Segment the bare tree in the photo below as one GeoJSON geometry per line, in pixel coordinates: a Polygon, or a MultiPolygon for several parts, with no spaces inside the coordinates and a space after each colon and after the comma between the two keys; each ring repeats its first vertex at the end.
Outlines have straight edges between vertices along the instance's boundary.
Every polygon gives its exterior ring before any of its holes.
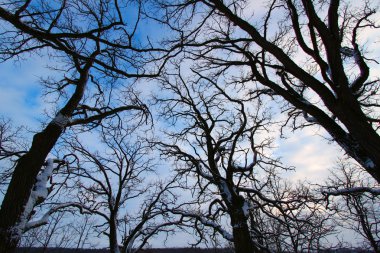
{"type": "Polygon", "coordinates": [[[0,159],[1,163],[0,174],[1,172],[0,181],[0,188],[3,193],[5,187],[8,185],[10,177],[11,177],[16,161],[26,152],[27,148],[23,140],[23,128],[21,127],[15,128],[12,123],[10,119],[0,118],[0,159]]]}
{"type": "Polygon", "coordinates": [[[51,218],[50,222],[45,226],[36,231],[36,229],[32,239],[36,242],[35,246],[40,246],[42,249],[42,253],[46,252],[48,246],[62,246],[62,242],[67,242],[71,240],[73,240],[73,234],[70,234],[71,238],[67,238],[68,233],[65,233],[65,226],[62,226],[60,223],[64,215],[64,213],[55,213],[51,218]],[[56,239],[57,238],[53,238],[59,234],[60,240],[58,241],[60,241],[59,245],[54,245],[52,242],[52,238],[56,239]]]}
{"type": "MultiPolygon", "coordinates": [[[[193,66],[205,71],[213,70],[230,77],[231,82],[239,83],[246,91],[245,98],[255,100],[258,96],[281,97],[285,103],[282,109],[289,116],[286,123],[296,129],[311,125],[317,125],[323,127],[338,145],[380,183],[380,138],[378,134],[379,124],[379,79],[370,70],[371,63],[378,63],[365,49],[365,42],[359,39],[362,31],[380,28],[376,21],[376,1],[361,1],[360,3],[348,1],[273,0],[269,1],[217,0],[171,1],[159,1],[158,7],[164,9],[161,20],[179,34],[177,41],[182,41],[188,57],[197,61],[193,66]]],[[[155,9],[155,18],[160,10],[155,9]]]]}
{"type": "Polygon", "coordinates": [[[124,253],[136,253],[141,251],[144,247],[148,246],[149,240],[159,234],[168,236],[175,234],[176,230],[174,230],[182,225],[182,219],[170,216],[168,210],[172,206],[176,203],[177,199],[176,189],[179,187],[174,183],[178,180],[175,178],[169,182],[155,182],[146,186],[152,190],[146,191],[147,197],[143,198],[143,202],[138,209],[140,210],[140,214],[135,215],[123,214],[120,224],[122,233],[121,245],[122,243],[121,252],[124,253]]]}
{"type": "Polygon", "coordinates": [[[255,194],[249,195],[252,205],[260,207],[253,210],[250,214],[250,218],[252,222],[251,227],[260,231],[262,237],[258,239],[262,241],[272,252],[319,252],[325,249],[330,249],[335,247],[339,244],[333,242],[333,235],[339,232],[334,224],[335,212],[326,210],[324,199],[319,192],[319,187],[309,185],[306,183],[298,183],[294,185],[280,178],[276,172],[270,174],[254,183],[261,185],[254,187],[266,193],[263,195],[262,193],[251,191],[255,194]]]}
{"type": "Polygon", "coordinates": [[[76,224],[73,229],[74,229],[77,238],[75,248],[77,250],[87,248],[93,248],[97,246],[97,245],[92,242],[90,236],[94,234],[95,231],[94,228],[96,220],[91,217],[91,215],[84,215],[82,219],[81,218],[81,222],[76,224]]]}
{"type": "Polygon", "coordinates": [[[379,217],[380,189],[378,184],[373,179],[368,177],[367,173],[355,165],[348,162],[341,162],[336,170],[333,171],[324,188],[323,193],[326,197],[328,201],[328,207],[331,209],[336,210],[339,218],[339,225],[356,233],[363,239],[362,247],[371,248],[375,252],[380,252],[380,222],[379,217]]]}
{"type": "Polygon", "coordinates": [[[155,167],[153,158],[148,155],[150,151],[149,143],[132,136],[133,131],[123,129],[118,126],[114,128],[104,128],[100,135],[101,142],[105,145],[104,150],[98,150],[90,149],[80,142],[78,138],[68,139],[66,145],[71,156],[76,158],[70,162],[70,175],[76,182],[72,189],[74,202],[88,212],[99,217],[103,222],[97,226],[98,231],[109,238],[109,247],[111,252],[118,252],[133,253],[142,249],[151,237],[161,232],[166,232],[165,227],[176,225],[179,221],[171,221],[165,214],[165,207],[175,202],[175,195],[171,192],[174,187],[174,180],[168,183],[156,182],[149,183],[147,177],[154,172],[155,167]]]}
{"type": "Polygon", "coordinates": [[[57,212],[51,216],[49,223],[45,226],[41,226],[30,230],[23,235],[19,245],[28,249],[38,247],[44,252],[50,247],[61,248],[71,248],[82,249],[86,244],[87,248],[93,246],[89,241],[89,235],[94,233],[94,221],[90,215],[82,215],[79,217],[73,217],[73,213],[65,212],[57,212]]]}
{"type": "Polygon", "coordinates": [[[49,1],[29,0],[24,2],[16,1],[2,1],[0,8],[0,16],[2,24],[0,35],[0,47],[1,59],[5,60],[22,57],[26,53],[40,53],[48,56],[57,61],[57,66],[53,66],[57,79],[60,74],[59,80],[49,79],[44,81],[47,93],[56,95],[54,102],[57,108],[52,120],[48,123],[44,129],[34,135],[31,145],[10,168],[14,167],[11,179],[4,197],[0,211],[0,251],[9,252],[13,250],[21,236],[19,232],[25,229],[18,229],[23,222],[21,217],[29,217],[30,208],[25,210],[37,178],[47,160],[47,156],[65,130],[69,127],[86,125],[90,127],[96,127],[104,118],[118,117],[120,113],[131,110],[146,113],[146,108],[134,95],[130,101],[123,96],[126,84],[121,85],[117,78],[132,78],[156,76],[160,71],[167,58],[171,57],[171,51],[154,48],[150,41],[140,42],[135,38],[140,20],[140,3],[134,6],[137,14],[135,20],[128,19],[130,23],[125,21],[128,14],[130,5],[121,4],[117,1],[102,1],[96,2],[66,0],[62,1],[49,1]]]}
{"type": "Polygon", "coordinates": [[[164,119],[172,123],[176,126],[165,130],[166,139],[171,141],[158,141],[157,144],[164,156],[174,158],[177,172],[183,177],[187,177],[186,184],[195,189],[193,194],[198,196],[197,200],[203,208],[187,211],[182,208],[176,208],[170,211],[175,214],[191,218],[196,221],[197,232],[202,236],[202,227],[208,227],[213,229],[227,240],[233,242],[236,252],[269,252],[261,240],[261,231],[249,228],[250,209],[254,209],[248,197],[251,194],[261,197],[264,201],[276,203],[282,200],[272,199],[254,185],[260,174],[267,173],[275,168],[285,169],[279,161],[270,158],[266,153],[271,144],[270,131],[271,124],[269,115],[262,111],[259,99],[256,107],[242,99],[240,90],[234,86],[223,83],[222,77],[213,79],[194,71],[189,78],[178,70],[176,74],[169,74],[161,79],[163,89],[155,99],[162,109],[161,114],[164,119]]]}

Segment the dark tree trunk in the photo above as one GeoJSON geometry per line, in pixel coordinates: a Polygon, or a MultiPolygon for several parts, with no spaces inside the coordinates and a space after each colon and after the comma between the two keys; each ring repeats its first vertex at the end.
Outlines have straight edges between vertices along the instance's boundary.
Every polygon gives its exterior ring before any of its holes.
{"type": "Polygon", "coordinates": [[[255,247],[254,246],[251,240],[248,230],[243,227],[244,228],[239,227],[235,227],[234,229],[233,227],[233,233],[234,241],[235,253],[259,253],[260,251],[255,247]]]}
{"type": "Polygon", "coordinates": [[[380,137],[368,122],[368,120],[355,99],[351,94],[345,94],[341,101],[337,111],[338,117],[346,127],[349,132],[356,142],[359,147],[349,147],[352,151],[351,156],[359,162],[376,181],[380,183],[380,137]]]}
{"type": "Polygon", "coordinates": [[[4,197],[0,211],[0,252],[4,253],[13,252],[20,238],[13,230],[14,226],[19,222],[35,182],[36,177],[44,164],[46,157],[53,147],[61,134],[63,130],[60,126],[51,123],[41,132],[36,134],[33,139],[32,145],[28,152],[22,157],[19,160],[16,166],[6,193],[4,197]]]}
{"type": "Polygon", "coordinates": [[[241,210],[240,210],[235,213],[236,214],[231,215],[231,224],[233,228],[233,237],[234,241],[235,253],[267,253],[267,251],[260,249],[257,245],[256,246],[252,240],[247,223],[247,220],[241,210]]]}
{"type": "Polygon", "coordinates": [[[109,226],[110,231],[109,232],[109,236],[110,252],[113,253],[118,253],[120,252],[119,247],[117,241],[117,227],[115,214],[111,214],[110,217],[109,226]]]}
{"type": "Polygon", "coordinates": [[[0,211],[0,253],[13,253],[20,239],[22,231],[15,231],[14,228],[20,222],[23,217],[27,219],[24,214],[25,208],[36,180],[36,177],[44,164],[47,156],[54,146],[59,138],[68,122],[65,122],[72,114],[80,102],[83,96],[88,79],[88,74],[93,62],[89,61],[84,65],[83,69],[78,70],[80,75],[76,85],[75,91],[66,104],[60,111],[58,116],[62,118],[55,119],[41,132],[36,134],[33,139],[31,147],[27,153],[19,159],[12,175],[12,177],[6,193],[4,197],[0,211]]]}

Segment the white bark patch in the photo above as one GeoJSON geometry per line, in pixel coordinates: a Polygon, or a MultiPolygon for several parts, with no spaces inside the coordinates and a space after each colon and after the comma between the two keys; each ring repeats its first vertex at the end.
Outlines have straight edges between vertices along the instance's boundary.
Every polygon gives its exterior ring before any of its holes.
{"type": "Polygon", "coordinates": [[[233,236],[225,230],[221,228],[221,226],[212,221],[206,219],[202,217],[199,217],[202,224],[215,228],[219,229],[218,230],[225,239],[231,241],[233,240],[233,236]]]}
{"type": "Polygon", "coordinates": [[[46,163],[47,163],[46,168],[37,176],[35,185],[24,208],[24,210],[20,218],[20,220],[12,229],[12,236],[15,238],[20,238],[22,234],[25,230],[30,215],[38,200],[39,199],[45,199],[48,195],[47,183],[53,172],[54,168],[54,159],[48,159],[46,163]]]}
{"type": "Polygon", "coordinates": [[[332,78],[332,74],[330,66],[328,64],[327,70],[326,68],[326,73],[331,80],[332,78]]]}
{"type": "Polygon", "coordinates": [[[233,225],[233,228],[242,228],[244,224],[241,223],[237,223],[233,225]]]}
{"type": "Polygon", "coordinates": [[[216,154],[214,159],[215,163],[219,163],[218,162],[220,159],[220,154],[219,150],[216,154]]]}
{"type": "MultiPolygon", "coordinates": [[[[115,253],[120,253],[119,244],[118,245],[117,234],[117,228],[115,228],[115,243],[114,247],[115,249],[115,253]]],[[[117,227],[117,220],[115,216],[114,218],[114,222],[117,227]]],[[[115,202],[115,200],[113,196],[112,197],[112,201],[115,202]]]]}
{"type": "Polygon", "coordinates": [[[374,162],[370,159],[368,158],[365,162],[365,167],[367,168],[374,169],[375,167],[375,166],[374,162]]]}
{"type": "Polygon", "coordinates": [[[250,207],[247,201],[244,201],[243,208],[242,206],[243,212],[245,217],[247,218],[249,217],[249,213],[250,207]]]}
{"type": "Polygon", "coordinates": [[[347,47],[342,47],[340,50],[341,54],[342,54],[347,57],[354,57],[355,61],[358,62],[359,60],[359,55],[357,51],[355,49],[347,47]]]}
{"type": "Polygon", "coordinates": [[[221,180],[221,186],[220,184],[221,188],[220,186],[221,190],[221,194],[225,194],[226,198],[229,203],[232,203],[232,195],[228,187],[226,182],[223,180],[221,180]]]}
{"type": "Polygon", "coordinates": [[[316,123],[318,122],[316,118],[309,115],[305,112],[303,112],[303,115],[306,121],[310,123],[316,123]]]}
{"type": "Polygon", "coordinates": [[[367,192],[372,194],[375,195],[380,195],[380,188],[364,187],[351,187],[353,188],[348,188],[340,189],[332,191],[322,191],[323,194],[336,196],[343,195],[352,194],[363,193],[367,192]]]}
{"type": "Polygon", "coordinates": [[[198,173],[200,173],[198,174],[204,178],[208,179],[212,179],[213,178],[212,175],[209,174],[202,171],[202,167],[199,167],[198,173]]]}
{"type": "Polygon", "coordinates": [[[54,119],[53,119],[51,123],[54,124],[58,126],[62,129],[63,129],[69,124],[71,120],[70,117],[64,115],[60,113],[58,113],[54,119]]]}
{"type": "Polygon", "coordinates": [[[117,242],[114,244],[116,244],[115,247],[115,253],[120,253],[120,250],[117,242]]]}
{"type": "Polygon", "coordinates": [[[84,208],[81,204],[74,202],[67,202],[69,203],[65,203],[56,205],[45,213],[42,217],[37,220],[29,221],[25,226],[25,230],[23,231],[27,231],[30,229],[34,228],[47,224],[51,215],[59,210],[69,207],[76,207],[80,209],[81,209],[81,213],[83,213],[92,214],[89,212],[84,210],[83,208],[84,208]]]}

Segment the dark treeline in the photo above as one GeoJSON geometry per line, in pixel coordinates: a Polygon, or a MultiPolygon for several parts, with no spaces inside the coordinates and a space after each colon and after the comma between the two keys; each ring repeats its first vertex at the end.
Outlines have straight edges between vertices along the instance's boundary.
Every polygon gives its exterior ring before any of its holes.
{"type": "MultiPolygon", "coordinates": [[[[215,249],[209,248],[210,249],[200,248],[154,248],[152,249],[147,249],[139,251],[142,253],[230,253],[234,250],[230,248],[219,248],[215,249]]],[[[43,253],[41,252],[48,253],[107,253],[110,251],[107,249],[78,249],[56,248],[45,249],[41,248],[18,248],[15,253],[43,253]]],[[[370,253],[374,251],[356,248],[350,249],[343,248],[339,249],[334,249],[321,251],[321,253],[370,253]]]]}
{"type": "MultiPolygon", "coordinates": [[[[229,253],[234,251],[228,248],[211,249],[199,248],[158,248],[156,249],[146,249],[139,251],[142,253],[198,253],[229,253]]],[[[56,248],[44,249],[42,248],[18,248],[15,253],[43,253],[41,252],[48,253],[107,253],[110,251],[107,249],[78,249],[56,248]]]]}

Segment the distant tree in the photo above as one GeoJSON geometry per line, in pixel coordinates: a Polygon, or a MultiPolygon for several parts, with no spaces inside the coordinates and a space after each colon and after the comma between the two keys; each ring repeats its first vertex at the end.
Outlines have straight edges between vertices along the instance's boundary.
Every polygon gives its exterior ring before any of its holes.
{"type": "Polygon", "coordinates": [[[380,137],[378,133],[379,127],[379,78],[375,72],[370,72],[371,64],[376,62],[377,56],[366,51],[367,44],[364,37],[379,26],[376,21],[377,13],[376,1],[339,1],[280,0],[260,1],[228,0],[196,0],[192,1],[176,0],[156,1],[155,17],[171,27],[173,31],[178,33],[177,39],[173,38],[174,43],[182,42],[187,57],[195,61],[193,67],[201,71],[222,73],[246,93],[244,98],[253,100],[264,96],[272,98],[278,103],[281,97],[285,102],[281,108],[288,118],[285,124],[297,129],[312,125],[320,126],[326,130],[333,141],[339,145],[347,154],[353,158],[380,183],[380,137]],[[162,13],[161,19],[157,13],[162,13]]]}
{"type": "Polygon", "coordinates": [[[373,250],[375,252],[380,252],[380,221],[379,217],[380,213],[380,187],[373,179],[368,177],[367,173],[357,166],[349,162],[341,162],[329,178],[326,183],[323,193],[326,197],[328,201],[327,207],[337,212],[338,222],[339,225],[354,232],[363,239],[361,247],[373,250]]]}
{"type": "Polygon", "coordinates": [[[66,231],[67,226],[61,224],[62,218],[64,217],[64,213],[62,212],[60,213],[56,213],[52,216],[50,221],[47,226],[39,227],[39,229],[33,229],[31,233],[27,235],[24,239],[25,247],[28,243],[30,249],[30,246],[37,247],[41,247],[41,252],[45,253],[49,247],[71,246],[66,244],[74,239],[73,234],[68,234],[66,231]],[[54,240],[59,244],[54,244],[53,241],[54,240]]]}
{"type": "Polygon", "coordinates": [[[27,147],[26,143],[23,140],[23,135],[24,129],[21,127],[15,128],[11,120],[6,118],[0,117],[0,159],[1,163],[0,172],[0,189],[3,194],[4,191],[9,183],[16,162],[22,155],[26,153],[27,147]]]}
{"type": "MultiPolygon", "coordinates": [[[[23,225],[30,216],[34,205],[31,195],[38,176],[47,162],[46,158],[60,137],[68,127],[81,126],[95,127],[105,118],[118,117],[120,113],[131,110],[146,114],[146,107],[133,96],[129,99],[124,96],[129,82],[120,84],[119,79],[157,76],[167,58],[171,57],[171,51],[155,48],[149,39],[145,42],[136,40],[138,26],[140,22],[140,4],[123,4],[118,1],[61,1],[44,1],[36,0],[20,1],[8,0],[2,2],[0,8],[1,29],[0,36],[0,60],[21,59],[27,54],[42,54],[57,62],[57,66],[50,66],[55,72],[54,77],[43,80],[47,94],[56,96],[53,102],[57,108],[52,120],[39,132],[34,135],[31,145],[19,155],[15,165],[10,165],[8,171],[12,171],[12,177],[10,181],[0,209],[0,252],[11,252],[16,246],[24,230],[23,225]],[[136,15],[134,20],[129,17],[133,9],[136,15]]],[[[40,202],[46,196],[38,196],[40,202]]],[[[136,114],[132,117],[142,117],[136,114]]]]}
{"type": "Polygon", "coordinates": [[[97,244],[91,241],[91,235],[93,235],[95,231],[94,227],[95,223],[96,220],[91,217],[91,215],[84,215],[80,221],[80,222],[74,225],[72,229],[76,232],[73,233],[76,235],[76,240],[73,241],[77,244],[72,248],[74,248],[78,251],[81,249],[89,248],[93,248],[97,246],[97,244]]]}
{"type": "Polygon", "coordinates": [[[79,217],[73,217],[73,212],[69,213],[66,209],[65,212],[57,212],[51,215],[49,222],[46,226],[40,226],[34,229],[31,229],[24,233],[18,246],[26,249],[26,253],[30,248],[41,248],[40,252],[48,252],[48,248],[67,248],[76,249],[91,248],[95,246],[95,244],[89,241],[90,235],[94,236],[94,219],[89,215],[82,215],[79,217]]]}
{"type": "Polygon", "coordinates": [[[118,126],[114,128],[103,128],[99,135],[104,148],[92,149],[87,147],[76,137],[68,138],[65,146],[70,154],[74,159],[70,161],[70,176],[76,182],[71,189],[72,193],[73,205],[80,206],[87,212],[100,218],[102,222],[96,226],[98,231],[109,238],[109,247],[111,252],[135,253],[140,250],[146,245],[150,238],[161,232],[168,232],[165,228],[178,224],[180,221],[173,221],[165,214],[165,208],[173,204],[175,196],[172,192],[174,187],[174,181],[164,183],[156,180],[149,183],[148,178],[150,174],[154,175],[154,159],[149,156],[150,150],[148,143],[131,134],[137,134],[133,131],[118,126]]]}
{"type": "Polygon", "coordinates": [[[252,205],[260,207],[250,211],[251,228],[259,230],[262,237],[258,239],[272,252],[320,252],[326,249],[336,248],[339,244],[330,239],[332,236],[338,233],[337,227],[334,223],[335,215],[335,211],[326,211],[324,199],[318,191],[319,187],[311,186],[306,183],[301,183],[293,184],[280,178],[279,179],[278,172],[274,171],[265,177],[255,180],[256,189],[260,189],[265,195],[257,191],[252,190],[252,194],[249,195],[252,205]]]}

